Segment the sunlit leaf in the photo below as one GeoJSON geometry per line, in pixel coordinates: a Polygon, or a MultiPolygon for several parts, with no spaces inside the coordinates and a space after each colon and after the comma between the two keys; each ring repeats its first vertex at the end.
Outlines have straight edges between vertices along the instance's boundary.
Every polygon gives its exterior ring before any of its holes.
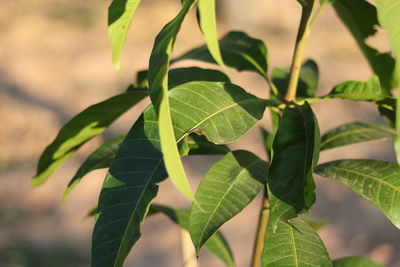
{"type": "Polygon", "coordinates": [[[319,129],[317,121],[309,104],[306,102],[303,106],[285,107],[282,118],[273,143],[273,156],[267,180],[270,193],[271,213],[270,224],[272,225],[272,229],[276,229],[279,221],[284,221],[296,217],[298,214],[307,212],[311,207],[315,201],[315,186],[313,178],[313,170],[318,160],[320,142],[319,129]]]}
{"type": "MultiPolygon", "coordinates": [[[[228,32],[219,42],[220,49],[224,63],[228,66],[236,69],[239,71],[252,71],[258,73],[265,78],[268,66],[267,62],[268,51],[264,43],[260,40],[253,38],[242,32],[228,32]]],[[[172,62],[185,59],[192,59],[211,63],[215,63],[215,61],[208,50],[206,45],[194,49],[177,58],[172,62]]]]}
{"type": "Polygon", "coordinates": [[[341,125],[331,130],[324,134],[321,138],[321,150],[325,150],[347,145],[365,142],[377,140],[390,139],[394,139],[396,135],[395,129],[374,123],[356,122],[341,125]]]}
{"type": "Polygon", "coordinates": [[[66,160],[82,145],[94,137],[100,134],[113,122],[130,108],[148,95],[147,90],[134,89],[111,98],[97,104],[91,106],[81,112],[64,125],[53,142],[48,146],[42,154],[38,163],[36,176],[33,177],[32,184],[37,185],[42,184],[56,169],[60,165],[66,160]]]}
{"type": "Polygon", "coordinates": [[[197,204],[192,206],[190,217],[190,233],[197,252],[199,252],[204,243],[226,222],[236,215],[243,209],[256,197],[263,187],[268,169],[268,164],[250,152],[241,150],[228,153],[225,157],[210,168],[201,182],[196,192],[196,199],[201,208],[197,204]]]}
{"type": "Polygon", "coordinates": [[[379,77],[383,87],[385,95],[391,95],[390,90],[394,87],[399,76],[395,74],[395,62],[390,53],[380,53],[374,48],[367,44],[367,39],[375,35],[377,31],[377,27],[379,26],[376,8],[366,0],[334,0],[333,3],[334,8],[339,17],[352,34],[362,52],[368,61],[375,74],[379,77]]]}
{"type": "Polygon", "coordinates": [[[400,169],[399,165],[395,163],[363,159],[359,159],[355,160],[343,160],[335,161],[319,165],[315,171],[319,175],[338,181],[352,190],[359,195],[368,200],[378,207],[393,223],[396,227],[400,228],[400,169]]]}
{"type": "Polygon", "coordinates": [[[303,220],[299,218],[295,218],[285,222],[281,221],[279,222],[275,231],[273,230],[270,224],[265,237],[265,241],[263,253],[263,267],[292,266],[296,267],[311,266],[319,266],[330,267],[332,264],[328,253],[322,241],[316,232],[303,220]]]}
{"type": "Polygon", "coordinates": [[[108,28],[109,36],[111,40],[113,50],[112,55],[112,61],[115,66],[119,69],[121,68],[121,53],[127,37],[129,29],[130,29],[133,16],[141,0],[113,0],[109,8],[108,19],[108,28]]]}
{"type": "Polygon", "coordinates": [[[354,257],[347,257],[339,259],[334,260],[333,263],[333,267],[384,267],[381,265],[377,264],[374,262],[366,258],[353,256],[354,257]]]}
{"type": "MultiPolygon", "coordinates": [[[[158,131],[159,126],[155,110],[150,106],[144,112],[132,128],[123,142],[113,162],[105,179],[99,201],[98,217],[93,234],[92,258],[95,265],[110,265],[121,266],[132,247],[140,237],[140,225],[152,200],[156,196],[158,189],[158,183],[166,179],[167,175],[164,169],[158,131]]],[[[173,122],[177,142],[182,141],[190,132],[197,130],[206,136],[208,140],[216,143],[233,142],[244,134],[262,118],[266,105],[274,105],[274,101],[263,100],[249,94],[239,87],[228,83],[214,82],[190,82],[170,90],[170,97],[173,122]]]]}
{"type": "MultiPolygon", "coordinates": [[[[215,234],[210,237],[204,245],[207,250],[221,260],[228,267],[234,267],[235,265],[233,255],[231,250],[227,242],[223,236],[220,232],[216,232],[215,234]]],[[[184,229],[188,231],[190,226],[189,221],[190,211],[181,209],[175,209],[169,208],[165,206],[154,204],[150,206],[149,214],[163,213],[173,221],[178,224],[184,229]]]]}

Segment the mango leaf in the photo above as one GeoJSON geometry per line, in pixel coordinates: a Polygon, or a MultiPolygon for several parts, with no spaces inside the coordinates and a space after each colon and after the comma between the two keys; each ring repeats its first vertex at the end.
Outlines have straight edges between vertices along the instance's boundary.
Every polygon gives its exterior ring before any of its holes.
{"type": "Polygon", "coordinates": [[[374,262],[366,258],[354,256],[352,257],[347,257],[339,259],[334,260],[333,263],[333,267],[384,267],[381,265],[377,264],[374,262]]]}
{"type": "MultiPolygon", "coordinates": [[[[314,97],[318,89],[319,85],[319,71],[318,66],[315,61],[311,60],[307,60],[302,66],[300,73],[298,86],[297,91],[297,97],[302,98],[314,97]]],[[[289,79],[290,69],[275,68],[272,73],[272,80],[278,89],[279,95],[281,97],[285,96],[288,87],[289,79]]]]}
{"type": "Polygon", "coordinates": [[[271,154],[272,148],[273,143],[274,135],[265,129],[264,128],[260,128],[262,138],[264,146],[264,149],[269,159],[273,158],[271,154]]]}
{"type": "Polygon", "coordinates": [[[150,91],[150,97],[157,115],[159,124],[159,130],[161,149],[163,155],[165,166],[173,184],[184,196],[193,201],[194,197],[184,170],[176,143],[172,123],[168,93],[168,73],[170,61],[174,43],[181,26],[186,16],[197,0],[182,0],[183,7],[177,16],[165,26],[157,36],[155,42],[150,58],[148,76],[148,80],[150,91]]]}
{"type": "Polygon", "coordinates": [[[219,46],[217,30],[216,11],[215,0],[199,0],[198,3],[199,17],[200,17],[199,21],[201,30],[205,38],[208,49],[210,53],[214,59],[220,66],[224,67],[224,64],[219,46]]]}
{"type": "Polygon", "coordinates": [[[372,101],[374,102],[384,100],[386,97],[382,93],[381,87],[378,76],[373,76],[367,81],[348,81],[338,84],[340,85],[335,86],[333,90],[325,98],[337,98],[348,99],[358,101],[372,101]]]}
{"type": "Polygon", "coordinates": [[[120,61],[122,49],[125,43],[129,29],[130,29],[133,16],[141,0],[113,0],[108,10],[108,29],[109,37],[111,41],[113,50],[112,55],[112,61],[118,70],[121,68],[121,63],[120,61]]]}
{"type": "Polygon", "coordinates": [[[299,218],[295,218],[285,222],[279,221],[275,232],[271,223],[268,227],[263,250],[263,267],[288,266],[300,267],[303,266],[324,266],[328,267],[332,265],[329,255],[322,241],[316,232],[303,220],[299,218]]]}
{"type": "Polygon", "coordinates": [[[354,122],[342,125],[331,130],[324,134],[321,139],[321,150],[325,150],[347,145],[377,140],[390,139],[394,139],[396,135],[395,129],[374,123],[354,122]]]}
{"type": "MultiPolygon", "coordinates": [[[[217,232],[209,238],[205,244],[206,249],[213,254],[223,262],[224,262],[226,266],[231,267],[235,266],[233,255],[231,250],[227,242],[223,236],[220,232],[217,232]]],[[[153,204],[150,207],[149,214],[163,213],[165,215],[174,222],[180,225],[185,230],[189,231],[189,223],[190,211],[181,209],[173,209],[165,206],[153,204]]]]}
{"type": "Polygon", "coordinates": [[[91,106],[81,112],[64,125],[53,142],[45,149],[40,158],[38,163],[36,176],[33,178],[32,183],[34,186],[42,184],[53,172],[79,148],[88,141],[94,137],[102,133],[109,125],[130,108],[148,95],[147,90],[135,89],[115,96],[97,104],[91,106]]]}
{"type": "Polygon", "coordinates": [[[192,207],[190,215],[190,227],[189,231],[198,254],[205,242],[226,222],[235,216],[251,202],[256,197],[263,187],[266,177],[269,165],[250,152],[241,150],[228,153],[225,157],[210,168],[201,182],[198,188],[195,196],[201,208],[194,204],[192,207]]]}
{"type": "Polygon", "coordinates": [[[376,8],[371,4],[364,0],[354,0],[350,1],[344,0],[335,0],[333,3],[333,7],[341,20],[352,34],[365,57],[368,61],[373,71],[379,78],[383,87],[385,95],[391,95],[390,90],[397,85],[395,85],[398,78],[395,72],[395,62],[390,53],[380,53],[374,48],[370,46],[366,43],[367,39],[375,35],[377,31],[376,29],[379,25],[376,8]]]}
{"type": "MultiPolygon", "coordinates": [[[[258,73],[263,77],[267,77],[266,74],[268,66],[267,62],[268,52],[267,48],[261,40],[255,39],[242,32],[233,31],[225,35],[219,42],[220,49],[224,63],[228,66],[234,68],[239,71],[252,71],[258,73]]],[[[175,59],[171,62],[176,62],[180,60],[189,59],[197,60],[211,63],[215,63],[215,61],[208,51],[207,46],[204,45],[194,49],[175,59]]]]}
{"type": "MultiPolygon", "coordinates": [[[[154,109],[151,105],[144,112],[132,128],[123,142],[113,162],[105,179],[99,201],[98,217],[93,234],[92,249],[92,257],[94,266],[103,265],[121,266],[132,247],[140,237],[140,225],[146,214],[152,199],[156,196],[158,189],[158,183],[166,179],[167,175],[164,168],[160,146],[157,116],[154,109]]],[[[263,100],[249,94],[239,87],[228,83],[212,82],[190,82],[174,88],[169,91],[174,129],[177,143],[182,141],[188,134],[196,129],[201,132],[212,142],[233,142],[247,132],[256,122],[262,118],[266,105],[275,105],[273,101],[263,100]],[[217,128],[217,125],[228,125],[217,128]]]]}
{"type": "Polygon", "coordinates": [[[315,171],[317,174],[339,182],[346,186],[362,197],[368,200],[379,208],[393,223],[396,227],[400,228],[400,167],[395,163],[364,159],[358,159],[356,160],[343,160],[335,161],[319,165],[315,171]]]}
{"type": "Polygon", "coordinates": [[[203,136],[195,134],[191,134],[186,138],[184,139],[186,144],[188,148],[188,155],[224,155],[229,152],[230,152],[230,149],[225,145],[217,145],[207,140],[207,138],[203,136]]]}
{"type": "Polygon", "coordinates": [[[307,212],[311,207],[315,201],[315,184],[313,178],[313,171],[318,161],[320,141],[319,129],[317,121],[309,104],[306,102],[303,106],[285,107],[282,118],[273,143],[273,155],[267,180],[270,193],[271,213],[270,223],[274,231],[280,220],[286,221],[297,216],[298,214],[307,212]]]}
{"type": "MultiPolygon", "coordinates": [[[[206,69],[195,67],[190,67],[186,68],[178,68],[170,70],[168,76],[168,86],[170,89],[182,84],[193,81],[213,81],[230,82],[230,79],[223,73],[219,71],[211,69],[206,69]]],[[[138,85],[142,87],[148,87],[147,70],[137,72],[137,78],[136,80],[138,85]]]]}

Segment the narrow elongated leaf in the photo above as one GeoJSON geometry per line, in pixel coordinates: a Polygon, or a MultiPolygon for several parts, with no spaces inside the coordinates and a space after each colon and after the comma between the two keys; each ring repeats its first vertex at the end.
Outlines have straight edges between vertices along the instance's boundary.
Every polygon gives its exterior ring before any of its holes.
{"type": "MultiPolygon", "coordinates": [[[[297,97],[303,98],[314,97],[318,89],[319,83],[319,71],[318,66],[315,61],[311,60],[307,60],[302,66],[301,68],[298,87],[297,90],[297,97]]],[[[290,70],[289,68],[287,69],[275,68],[272,73],[272,80],[278,89],[280,98],[287,94],[286,93],[288,87],[290,70]]]]}
{"type": "Polygon", "coordinates": [[[340,85],[335,86],[333,90],[325,97],[330,98],[337,98],[348,99],[358,101],[377,101],[384,100],[386,97],[382,93],[381,85],[377,76],[373,76],[367,81],[348,81],[338,84],[340,85]]]}
{"type": "Polygon", "coordinates": [[[321,266],[328,267],[332,266],[331,260],[325,247],[322,241],[316,232],[306,222],[299,218],[289,220],[288,222],[279,222],[275,232],[272,228],[270,224],[265,237],[265,242],[263,252],[263,267],[290,266],[296,267],[311,266],[321,266]]]}
{"type": "Polygon", "coordinates": [[[225,157],[210,168],[201,182],[196,193],[196,199],[203,210],[196,205],[192,206],[190,217],[190,233],[197,252],[199,252],[204,243],[226,222],[236,215],[250,203],[258,194],[264,185],[269,165],[250,152],[241,150],[228,153],[225,157]]]}
{"type": "MultiPolygon", "coordinates": [[[[368,38],[374,36],[377,31],[376,29],[379,25],[378,21],[376,8],[365,0],[354,0],[350,1],[346,0],[335,0],[333,3],[334,8],[339,17],[352,34],[362,52],[368,61],[375,74],[378,76],[383,86],[385,95],[391,95],[390,91],[395,85],[397,79],[395,71],[395,62],[390,53],[380,53],[374,48],[368,45],[366,42],[368,38]]],[[[386,0],[382,2],[387,2],[386,0]]]]}
{"type": "Polygon", "coordinates": [[[273,156],[267,181],[270,193],[271,213],[270,223],[275,230],[280,220],[284,221],[296,217],[298,214],[307,212],[311,207],[315,201],[315,186],[313,178],[313,171],[318,160],[319,154],[320,139],[318,123],[309,104],[305,102],[304,106],[285,107],[282,118],[273,143],[273,156]]]}
{"type": "Polygon", "coordinates": [[[103,168],[108,168],[111,164],[112,160],[115,158],[117,150],[118,150],[122,142],[125,138],[125,136],[120,136],[106,142],[95,150],[85,161],[80,167],[69,183],[63,197],[64,201],[69,193],[82,178],[91,171],[103,168]]]}
{"type": "Polygon", "coordinates": [[[38,163],[36,176],[33,177],[32,184],[37,185],[42,184],[56,169],[60,165],[72,155],[78,148],[91,139],[104,131],[109,125],[130,108],[148,95],[148,91],[136,89],[121,94],[89,107],[77,115],[64,125],[53,142],[48,146],[42,154],[38,163]]]}
{"type": "MultiPolygon", "coordinates": [[[[144,112],[132,128],[123,142],[113,162],[105,179],[99,201],[98,217],[93,234],[92,254],[93,266],[121,266],[131,248],[140,237],[140,225],[145,216],[152,199],[156,196],[158,188],[157,184],[167,177],[163,164],[158,131],[159,126],[155,110],[150,106],[144,112]]],[[[209,141],[230,142],[235,141],[248,131],[256,122],[262,118],[266,105],[276,104],[272,101],[263,100],[249,94],[239,87],[231,84],[210,82],[190,82],[177,87],[170,91],[171,108],[176,139],[177,142],[182,141],[187,134],[197,129],[205,135],[209,141]],[[217,127],[217,125],[229,125],[222,127],[217,127]]]]}
{"type": "Polygon", "coordinates": [[[121,65],[120,61],[122,49],[125,43],[128,32],[131,26],[132,19],[135,12],[141,0],[113,0],[109,8],[108,19],[108,30],[109,36],[111,40],[113,50],[112,55],[112,61],[115,66],[120,70],[121,65]]]}
{"type": "MultiPolygon", "coordinates": [[[[211,236],[205,244],[206,249],[213,254],[223,262],[224,262],[227,267],[234,267],[235,265],[233,255],[231,250],[225,238],[220,232],[216,232],[213,236],[211,236]]],[[[185,230],[189,231],[189,221],[190,211],[181,209],[175,209],[169,208],[165,206],[154,204],[150,206],[149,214],[163,213],[168,217],[174,222],[180,225],[185,230]]]]}
{"type": "Polygon", "coordinates": [[[352,123],[345,124],[331,130],[324,134],[321,139],[321,150],[325,150],[347,145],[365,142],[377,140],[390,139],[394,139],[396,135],[395,129],[374,123],[354,122],[352,123]]]}
{"type": "MultiPolygon", "coordinates": [[[[264,43],[260,40],[253,38],[242,32],[233,31],[224,36],[219,42],[220,49],[224,63],[227,65],[240,71],[252,71],[260,74],[261,76],[266,77],[268,65],[267,63],[268,51],[264,43]]],[[[172,62],[175,62],[179,60],[188,59],[198,60],[211,63],[215,63],[215,61],[208,51],[207,46],[204,45],[194,49],[177,58],[172,62]]]]}
{"type": "Polygon", "coordinates": [[[199,0],[198,7],[200,18],[199,23],[200,21],[200,27],[202,31],[205,38],[208,49],[210,53],[214,59],[220,66],[224,67],[224,64],[219,46],[217,30],[216,11],[215,0],[199,0]]]}
{"type": "Polygon", "coordinates": [[[157,114],[159,125],[161,150],[163,155],[165,166],[173,184],[183,195],[194,201],[194,196],[191,189],[184,170],[176,143],[174,133],[170,111],[170,107],[168,95],[168,73],[170,61],[174,43],[181,26],[187,14],[198,0],[182,0],[183,7],[177,16],[163,28],[156,38],[155,43],[150,58],[148,76],[151,100],[153,104],[157,114]]]}
{"type": "Polygon", "coordinates": [[[393,223],[396,227],[400,228],[400,167],[395,163],[372,160],[340,160],[323,164],[318,166],[315,171],[319,175],[338,181],[352,190],[359,195],[368,200],[378,207],[393,223]]]}
{"type": "Polygon", "coordinates": [[[377,264],[374,262],[366,258],[353,256],[354,257],[347,257],[339,259],[334,260],[333,263],[333,267],[384,267],[381,265],[377,264]]]}

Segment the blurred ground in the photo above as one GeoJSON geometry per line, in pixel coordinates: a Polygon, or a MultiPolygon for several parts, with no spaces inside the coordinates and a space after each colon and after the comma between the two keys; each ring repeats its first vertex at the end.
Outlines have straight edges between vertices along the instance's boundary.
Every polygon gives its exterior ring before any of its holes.
{"type": "MultiPolygon", "coordinates": [[[[55,136],[61,125],[82,109],[121,91],[133,80],[135,71],[146,68],[154,37],[165,23],[179,10],[179,0],[148,0],[138,9],[123,57],[123,69],[120,74],[114,70],[110,59],[111,49],[107,37],[106,12],[109,1],[23,0],[2,0],[0,14],[0,266],[10,267],[19,266],[89,266],[91,232],[94,221],[85,218],[86,213],[96,202],[105,171],[97,171],[87,176],[71,195],[69,200],[62,206],[60,201],[64,188],[85,156],[104,140],[127,131],[146,103],[125,115],[104,134],[87,145],[42,187],[30,188],[30,177],[34,174],[36,161],[44,148],[55,136]]],[[[312,211],[314,215],[327,219],[329,223],[320,232],[333,258],[351,255],[363,255],[389,266],[400,266],[400,233],[377,209],[338,184],[318,178],[318,201],[312,211]]],[[[270,66],[289,66],[300,10],[293,0],[272,1],[252,0],[245,4],[239,0],[220,0],[220,35],[232,29],[242,29],[251,35],[263,39],[269,47],[270,66]]],[[[319,63],[322,76],[320,94],[325,93],[339,82],[350,79],[367,79],[371,74],[355,43],[329,7],[313,30],[306,55],[319,63]]],[[[147,220],[143,227],[144,235],[129,259],[128,266],[180,266],[179,230],[161,215],[147,220]]],[[[383,121],[371,105],[346,101],[327,101],[313,105],[323,132],[344,122],[357,121],[383,121]]],[[[223,228],[233,248],[239,267],[248,266],[259,204],[257,200],[223,228]]],[[[377,142],[323,152],[320,162],[340,158],[370,158],[394,161],[393,151],[390,142],[377,142]]],[[[184,26],[176,45],[176,55],[203,42],[192,14],[184,26]]],[[[233,81],[259,96],[267,96],[266,86],[255,74],[232,72],[233,81]]],[[[196,157],[184,160],[194,187],[208,167],[219,158],[196,157]]],[[[169,203],[186,208],[187,202],[178,196],[170,184],[166,181],[161,187],[157,203],[169,203]]],[[[256,129],[231,148],[247,148],[265,158],[259,143],[259,133],[256,129]]],[[[200,259],[202,266],[217,267],[222,265],[204,252],[200,259]]],[[[268,127],[268,118],[261,122],[268,127]]],[[[179,65],[190,65],[190,61],[179,65]]],[[[378,43],[383,49],[386,44],[378,43]]]]}

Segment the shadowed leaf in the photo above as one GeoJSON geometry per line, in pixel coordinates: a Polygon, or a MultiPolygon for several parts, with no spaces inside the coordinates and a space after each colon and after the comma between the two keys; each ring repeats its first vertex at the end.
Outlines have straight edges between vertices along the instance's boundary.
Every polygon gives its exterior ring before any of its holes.
{"type": "Polygon", "coordinates": [[[366,258],[353,256],[355,257],[347,257],[339,259],[334,260],[333,263],[333,267],[384,267],[381,265],[377,264],[374,262],[366,258]]]}

